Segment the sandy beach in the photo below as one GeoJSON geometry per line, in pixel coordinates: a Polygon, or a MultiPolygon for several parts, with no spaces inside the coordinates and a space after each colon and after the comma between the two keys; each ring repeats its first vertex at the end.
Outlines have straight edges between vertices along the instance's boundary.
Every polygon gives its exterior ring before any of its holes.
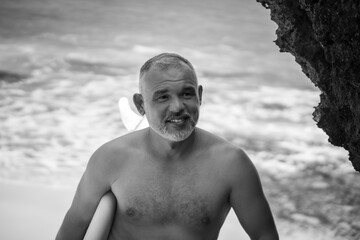
{"type": "Polygon", "coordinates": [[[75,189],[60,187],[52,187],[22,183],[24,184],[14,183],[0,182],[0,223],[0,239],[7,240],[22,240],[26,239],[33,240],[44,240],[55,239],[55,236],[65,214],[71,202],[75,189]]]}

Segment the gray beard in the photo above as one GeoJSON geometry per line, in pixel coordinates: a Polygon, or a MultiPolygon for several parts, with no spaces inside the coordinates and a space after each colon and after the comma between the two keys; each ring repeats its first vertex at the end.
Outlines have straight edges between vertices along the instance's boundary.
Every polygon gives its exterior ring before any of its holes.
{"type": "Polygon", "coordinates": [[[179,142],[184,140],[188,138],[194,130],[195,128],[196,122],[192,119],[190,117],[190,126],[186,129],[178,131],[173,132],[169,132],[165,124],[160,126],[161,127],[155,128],[151,126],[150,126],[155,132],[164,138],[174,142],[179,142]]]}

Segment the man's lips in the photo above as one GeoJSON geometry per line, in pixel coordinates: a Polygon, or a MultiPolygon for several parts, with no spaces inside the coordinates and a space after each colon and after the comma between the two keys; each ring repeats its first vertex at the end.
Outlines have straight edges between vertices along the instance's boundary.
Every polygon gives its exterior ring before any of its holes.
{"type": "Polygon", "coordinates": [[[186,120],[184,119],[171,119],[173,120],[168,120],[167,122],[179,124],[184,122],[186,120]]]}
{"type": "Polygon", "coordinates": [[[189,119],[189,116],[188,115],[184,115],[186,116],[174,117],[168,118],[166,121],[167,123],[171,123],[180,124],[184,122],[188,119],[189,119]]]}

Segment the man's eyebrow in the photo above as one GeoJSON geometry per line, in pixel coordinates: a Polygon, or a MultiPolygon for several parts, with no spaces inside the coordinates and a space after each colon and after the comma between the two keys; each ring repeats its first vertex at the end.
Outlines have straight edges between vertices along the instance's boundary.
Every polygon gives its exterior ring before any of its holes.
{"type": "Polygon", "coordinates": [[[192,90],[195,91],[195,87],[191,86],[186,86],[186,88],[185,86],[183,90],[188,91],[188,90],[192,90]]]}
{"type": "Polygon", "coordinates": [[[168,89],[162,89],[155,91],[153,95],[154,95],[154,96],[163,94],[168,92],[168,89]]]}

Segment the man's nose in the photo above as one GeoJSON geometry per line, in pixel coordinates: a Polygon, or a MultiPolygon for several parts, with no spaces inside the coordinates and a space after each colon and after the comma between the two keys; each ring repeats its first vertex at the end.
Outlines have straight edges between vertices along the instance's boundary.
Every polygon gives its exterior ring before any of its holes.
{"type": "Polygon", "coordinates": [[[170,111],[175,113],[180,112],[183,110],[184,110],[184,105],[181,99],[177,98],[173,98],[170,104],[169,109],[170,111]]]}

